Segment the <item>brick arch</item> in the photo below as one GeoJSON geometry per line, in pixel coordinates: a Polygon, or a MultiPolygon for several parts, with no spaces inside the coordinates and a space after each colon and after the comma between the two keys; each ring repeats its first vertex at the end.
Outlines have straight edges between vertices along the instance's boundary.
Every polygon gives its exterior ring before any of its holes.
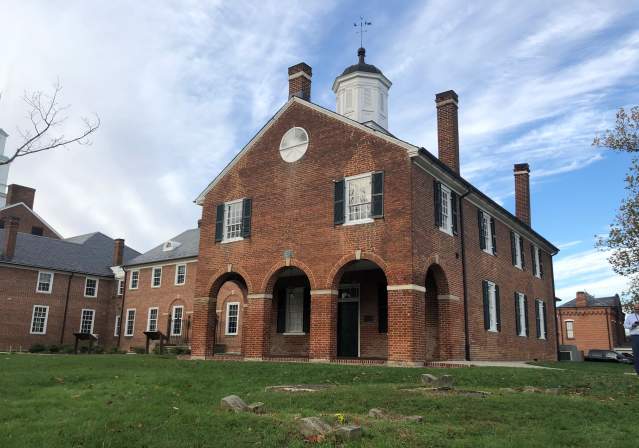
{"type": "Polygon", "coordinates": [[[433,263],[428,266],[424,278],[425,287],[429,274],[431,274],[436,286],[438,296],[439,295],[446,295],[450,293],[449,285],[447,277],[442,267],[437,263],[433,263]]]}
{"type": "Polygon", "coordinates": [[[285,268],[296,268],[303,272],[309,281],[311,289],[317,289],[317,284],[312,271],[306,264],[299,260],[294,259],[288,264],[282,261],[279,262],[273,265],[265,276],[260,291],[266,293],[273,290],[274,287],[277,280],[277,275],[279,271],[285,268]]]}
{"type": "Polygon", "coordinates": [[[252,284],[248,275],[242,268],[233,268],[233,271],[223,270],[217,271],[215,275],[212,276],[207,286],[208,296],[211,299],[215,299],[222,285],[227,281],[237,281],[238,277],[244,282],[247,292],[253,290],[252,284]]]}
{"type": "Polygon", "coordinates": [[[347,265],[354,261],[368,260],[375,263],[384,273],[386,277],[387,284],[392,285],[398,283],[398,276],[389,268],[387,263],[382,258],[375,254],[370,252],[362,252],[360,257],[358,258],[353,254],[343,256],[332,268],[327,277],[325,284],[332,290],[337,290],[339,287],[339,282],[342,276],[343,272],[347,265]]]}

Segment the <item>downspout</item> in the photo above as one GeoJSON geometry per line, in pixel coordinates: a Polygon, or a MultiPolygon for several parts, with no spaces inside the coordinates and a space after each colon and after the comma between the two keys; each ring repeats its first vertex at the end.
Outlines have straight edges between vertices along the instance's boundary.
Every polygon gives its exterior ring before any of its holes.
{"type": "Polygon", "coordinates": [[[609,350],[613,350],[615,348],[614,347],[611,340],[610,323],[609,314],[609,310],[607,307],[605,310],[605,316],[607,325],[607,329],[609,345],[609,350]]]}
{"type": "Polygon", "coordinates": [[[552,286],[552,300],[551,302],[553,306],[553,314],[555,317],[554,321],[555,323],[555,328],[556,350],[556,359],[558,362],[560,353],[559,344],[559,328],[557,324],[556,299],[555,285],[553,256],[556,255],[556,251],[555,254],[551,254],[550,259],[551,274],[552,286]]]}
{"type": "Polygon", "coordinates": [[[461,243],[462,271],[463,297],[464,311],[464,332],[465,354],[465,361],[471,361],[470,350],[469,319],[468,300],[466,266],[465,244],[464,227],[463,199],[472,191],[468,190],[463,194],[459,198],[460,235],[461,243]]]}
{"type": "Polygon", "coordinates": [[[64,341],[64,337],[67,317],[69,300],[70,296],[70,291],[71,281],[74,275],[74,273],[70,273],[68,280],[66,295],[62,326],[60,338],[60,345],[63,345],[64,341]]]}
{"type": "Polygon", "coordinates": [[[123,267],[121,268],[125,271],[124,282],[124,290],[122,296],[120,315],[120,320],[119,324],[118,333],[117,348],[119,349],[120,347],[122,332],[123,317],[125,300],[126,292],[128,288],[127,289],[127,285],[128,271],[123,267]]]}

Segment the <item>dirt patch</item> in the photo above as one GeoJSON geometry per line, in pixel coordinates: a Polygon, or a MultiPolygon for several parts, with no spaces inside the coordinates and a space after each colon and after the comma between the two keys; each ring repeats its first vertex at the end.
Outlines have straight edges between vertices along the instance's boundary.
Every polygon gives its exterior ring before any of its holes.
{"type": "Polygon", "coordinates": [[[298,384],[296,385],[283,385],[269,386],[264,389],[267,391],[283,392],[292,393],[309,393],[321,391],[329,389],[335,387],[334,385],[326,384],[298,384]]]}

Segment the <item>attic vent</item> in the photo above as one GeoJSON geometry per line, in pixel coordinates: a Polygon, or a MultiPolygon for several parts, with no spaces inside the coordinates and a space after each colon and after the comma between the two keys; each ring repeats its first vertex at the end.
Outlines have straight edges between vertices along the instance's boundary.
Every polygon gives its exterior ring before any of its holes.
{"type": "Polygon", "coordinates": [[[181,243],[175,241],[171,241],[171,240],[164,243],[162,250],[166,252],[169,251],[171,251],[175,249],[181,245],[181,243]]]}

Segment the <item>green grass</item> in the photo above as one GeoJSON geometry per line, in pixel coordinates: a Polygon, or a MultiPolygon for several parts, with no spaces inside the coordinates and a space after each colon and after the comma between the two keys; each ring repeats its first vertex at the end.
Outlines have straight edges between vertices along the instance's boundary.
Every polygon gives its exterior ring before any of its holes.
{"type": "MultiPolygon", "coordinates": [[[[583,363],[551,364],[566,370],[513,369],[509,368],[426,369],[273,363],[180,361],[158,356],[88,355],[0,355],[0,447],[144,447],[309,446],[297,432],[295,418],[302,416],[345,414],[350,421],[362,423],[365,436],[359,441],[344,446],[495,447],[546,447],[553,446],[597,447],[634,446],[639,437],[639,378],[623,374],[632,370],[629,366],[583,363]],[[401,390],[418,386],[419,373],[454,374],[457,388],[492,392],[487,398],[432,395],[401,390]],[[248,402],[264,401],[267,408],[267,415],[235,414],[219,410],[220,398],[235,393],[248,402]],[[310,394],[288,394],[265,391],[265,386],[292,383],[332,383],[336,388],[310,394]],[[422,424],[370,420],[365,416],[371,407],[380,407],[397,414],[425,416],[422,424]],[[502,392],[499,388],[516,387],[562,388],[559,395],[502,392]]],[[[328,446],[335,441],[328,440],[316,446],[328,446]]]]}

